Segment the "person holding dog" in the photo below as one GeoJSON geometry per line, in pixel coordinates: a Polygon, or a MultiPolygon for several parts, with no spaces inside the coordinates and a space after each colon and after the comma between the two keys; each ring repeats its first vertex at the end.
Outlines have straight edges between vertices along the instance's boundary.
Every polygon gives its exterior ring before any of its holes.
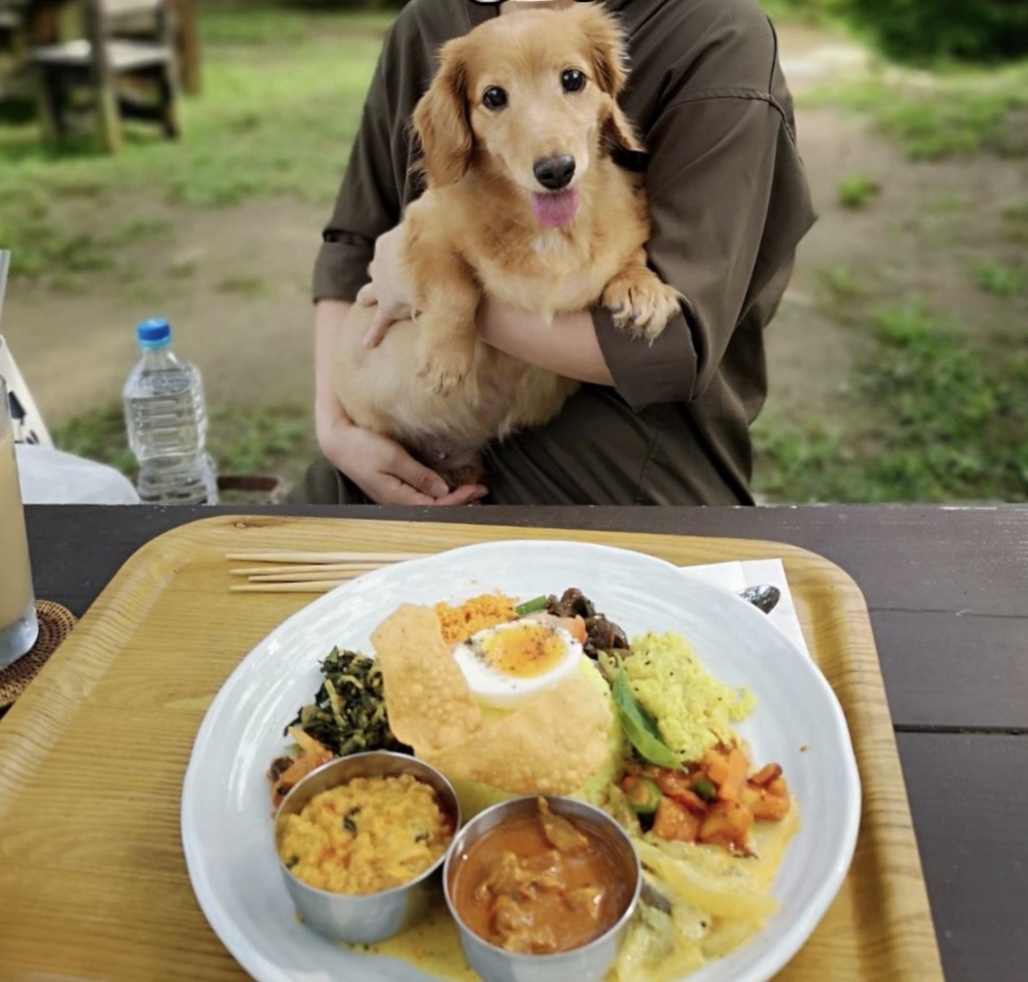
{"type": "Polygon", "coordinates": [[[796,143],[791,99],[778,63],[775,33],[755,0],[612,0],[606,5],[622,22],[630,54],[631,78],[619,102],[641,135],[647,154],[624,155],[623,166],[644,170],[654,232],[646,249],[651,266],[686,299],[652,346],[614,328],[611,312],[601,307],[559,315],[551,325],[520,309],[485,299],[476,318],[480,339],[521,360],[584,383],[555,420],[541,428],[515,433],[487,451],[485,485],[472,484],[450,491],[441,477],[390,439],[355,426],[346,416],[335,394],[331,370],[333,339],[354,303],[378,306],[367,344],[378,343],[391,322],[409,316],[412,300],[400,270],[397,227],[405,206],[421,192],[408,119],[434,72],[437,48],[490,17],[515,15],[519,9],[569,5],[584,0],[508,0],[487,5],[460,0],[414,0],[403,9],[387,38],[366,102],[363,119],[315,267],[316,427],[324,459],[314,463],[292,498],[314,503],[465,504],[474,501],[552,504],[752,504],[750,427],[766,396],[763,335],[790,277],[796,245],[815,220],[796,143]]]}

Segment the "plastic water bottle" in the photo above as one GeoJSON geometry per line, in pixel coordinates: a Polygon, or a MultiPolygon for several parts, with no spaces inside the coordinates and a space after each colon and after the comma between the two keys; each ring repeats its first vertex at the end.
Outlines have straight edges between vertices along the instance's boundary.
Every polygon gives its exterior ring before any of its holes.
{"type": "Polygon", "coordinates": [[[151,319],[138,324],[136,333],[142,356],[128,376],[123,391],[124,411],[129,444],[139,464],[138,492],[143,503],[166,504],[217,504],[217,482],[213,462],[206,452],[207,415],[201,374],[196,367],[178,357],[171,349],[171,327],[165,319],[151,319]]]}

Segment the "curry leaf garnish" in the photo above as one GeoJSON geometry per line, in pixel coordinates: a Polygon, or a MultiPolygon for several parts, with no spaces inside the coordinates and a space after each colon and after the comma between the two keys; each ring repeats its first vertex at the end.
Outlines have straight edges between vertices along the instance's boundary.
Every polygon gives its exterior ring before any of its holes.
{"type": "Polygon", "coordinates": [[[622,728],[633,746],[643,758],[652,763],[662,767],[681,769],[681,763],[663,741],[655,722],[640,704],[631,689],[623,669],[619,667],[616,673],[612,688],[612,696],[622,728]]]}

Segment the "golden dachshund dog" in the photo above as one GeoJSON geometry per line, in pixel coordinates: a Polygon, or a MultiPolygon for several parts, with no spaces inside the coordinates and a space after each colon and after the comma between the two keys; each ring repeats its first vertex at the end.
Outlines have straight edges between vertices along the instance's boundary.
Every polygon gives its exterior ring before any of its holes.
{"type": "Polygon", "coordinates": [[[644,248],[650,233],[646,199],[640,177],[614,163],[614,149],[642,150],[616,99],[626,80],[622,34],[614,18],[590,4],[493,19],[441,47],[439,70],[412,115],[427,189],[405,211],[400,261],[414,298],[415,318],[393,325],[378,348],[361,346],[374,310],[355,305],[337,339],[333,376],[342,407],[356,424],[396,439],[455,486],[479,478],[478,454],[492,439],[552,420],[578,384],[522,362],[477,339],[476,313],[484,293],[547,318],[601,303],[611,309],[616,325],[651,343],[680,308],[681,296],[648,268],[644,248]]]}

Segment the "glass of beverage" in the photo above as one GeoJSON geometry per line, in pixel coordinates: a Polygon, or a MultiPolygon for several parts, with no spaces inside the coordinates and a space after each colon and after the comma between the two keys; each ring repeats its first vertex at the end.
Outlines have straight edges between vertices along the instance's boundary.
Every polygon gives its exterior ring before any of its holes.
{"type": "Polygon", "coordinates": [[[0,669],[7,667],[26,654],[36,642],[38,628],[24,514],[20,491],[8,394],[6,382],[0,375],[0,669]]]}

